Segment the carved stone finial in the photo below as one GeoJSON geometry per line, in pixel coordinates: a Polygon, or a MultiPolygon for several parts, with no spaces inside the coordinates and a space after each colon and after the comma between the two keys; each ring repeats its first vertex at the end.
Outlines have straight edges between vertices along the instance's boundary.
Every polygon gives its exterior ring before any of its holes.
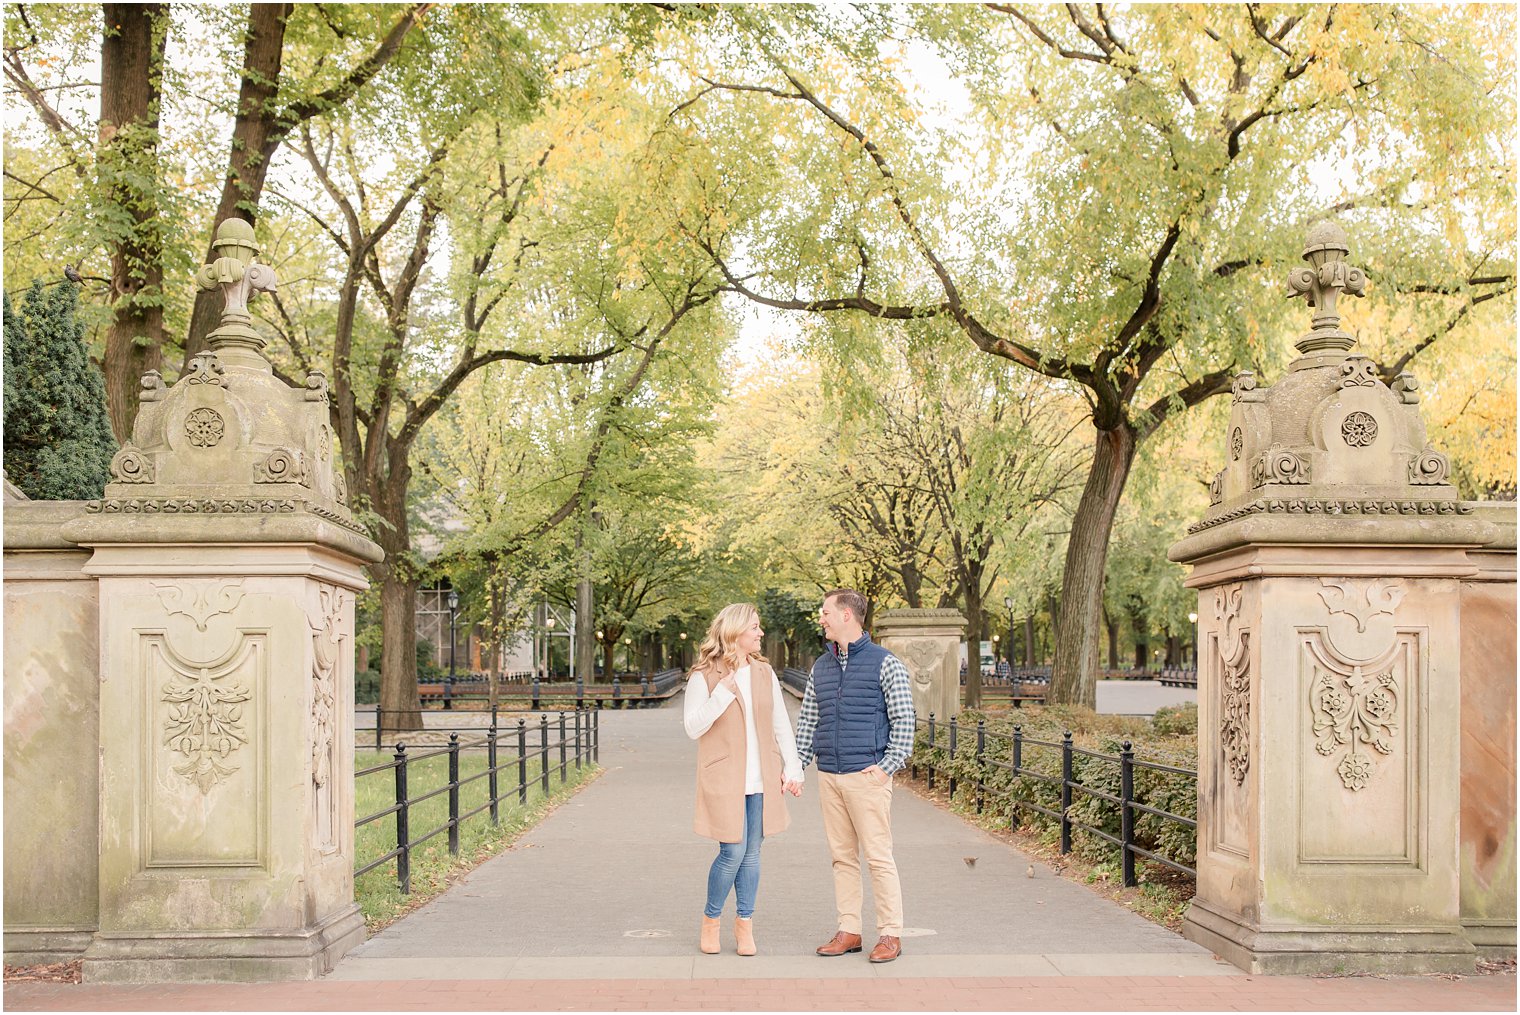
{"type": "Polygon", "coordinates": [[[305,389],[304,400],[327,403],[328,399],[328,384],[325,372],[314,370],[309,372],[305,380],[305,389]]]}
{"type": "Polygon", "coordinates": [[[1297,348],[1305,354],[1326,349],[1349,350],[1356,340],[1339,328],[1340,316],[1335,303],[1340,292],[1358,296],[1365,295],[1366,278],[1364,273],[1345,261],[1349,248],[1344,230],[1332,220],[1322,220],[1310,229],[1302,256],[1311,267],[1294,270],[1288,278],[1289,298],[1306,297],[1310,307],[1316,311],[1312,319],[1312,330],[1298,341],[1297,348]]]}
{"type": "Polygon", "coordinates": [[[141,376],[139,398],[140,402],[156,402],[162,398],[166,389],[161,373],[156,370],[148,370],[141,376]]]}
{"type": "Polygon", "coordinates": [[[1406,370],[1396,375],[1390,387],[1399,397],[1402,404],[1415,404],[1419,403],[1418,384],[1414,375],[1406,370]]]}
{"type": "Polygon", "coordinates": [[[273,292],[276,288],[276,276],[269,266],[257,263],[253,259],[259,252],[252,226],[244,220],[234,218],[223,221],[218,227],[213,247],[221,256],[198,271],[195,277],[198,287],[204,291],[222,290],[225,302],[221,326],[208,334],[207,339],[214,351],[230,346],[246,347],[256,352],[262,349],[265,340],[252,328],[247,308],[248,301],[256,291],[273,292]]]}
{"type": "Polygon", "coordinates": [[[1233,400],[1239,402],[1265,402],[1266,392],[1258,388],[1258,383],[1254,371],[1242,371],[1236,374],[1232,382],[1233,400]]]}

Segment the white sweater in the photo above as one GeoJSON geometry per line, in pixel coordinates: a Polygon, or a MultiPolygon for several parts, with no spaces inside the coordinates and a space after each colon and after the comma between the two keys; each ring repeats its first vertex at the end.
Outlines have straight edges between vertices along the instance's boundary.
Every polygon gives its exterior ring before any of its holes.
{"type": "MultiPolygon", "coordinates": [[[[709,694],[704,675],[699,671],[693,673],[688,682],[684,700],[684,723],[687,734],[693,740],[698,739],[709,730],[718,717],[737,700],[736,696],[720,684],[709,694]]],[[[751,666],[745,665],[735,672],[734,678],[743,701],[743,712],[750,720],[745,724],[746,744],[746,794],[780,791],[780,787],[764,787],[759,758],[759,742],[756,735],[751,689],[751,666]]],[[[782,756],[784,779],[800,783],[804,781],[803,770],[797,751],[793,732],[777,677],[771,673],[773,712],[771,719],[773,734],[782,756]]]]}

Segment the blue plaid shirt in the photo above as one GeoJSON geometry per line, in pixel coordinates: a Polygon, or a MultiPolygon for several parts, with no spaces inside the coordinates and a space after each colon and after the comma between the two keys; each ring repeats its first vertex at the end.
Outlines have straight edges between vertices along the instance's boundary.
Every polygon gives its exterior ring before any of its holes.
{"type": "MultiPolygon", "coordinates": [[[[910,676],[904,664],[894,655],[888,652],[880,670],[880,683],[890,726],[889,743],[880,766],[888,776],[904,767],[913,747],[916,717],[911,695],[910,676]]],[[[813,675],[810,671],[800,709],[796,732],[796,742],[799,758],[804,769],[815,759],[814,736],[819,718],[813,675]]],[[[847,656],[840,656],[841,666],[847,665],[847,656]]]]}

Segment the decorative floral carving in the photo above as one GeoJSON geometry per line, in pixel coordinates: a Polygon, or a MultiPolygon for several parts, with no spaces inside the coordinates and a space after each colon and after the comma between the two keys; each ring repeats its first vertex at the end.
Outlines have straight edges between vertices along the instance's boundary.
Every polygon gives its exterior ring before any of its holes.
{"type": "Polygon", "coordinates": [[[340,469],[334,471],[333,481],[336,500],[341,505],[348,505],[348,494],[345,476],[340,469]]]}
{"type": "Polygon", "coordinates": [[[126,443],[114,456],[109,467],[113,482],[131,484],[146,484],[154,482],[154,473],[153,460],[131,445],[126,443]]]}
{"type": "Polygon", "coordinates": [[[1243,436],[1241,428],[1237,426],[1232,431],[1230,439],[1230,447],[1231,457],[1233,461],[1238,461],[1241,455],[1243,448],[1243,436]]]}
{"type": "Polygon", "coordinates": [[[1343,676],[1329,669],[1321,668],[1312,686],[1310,703],[1317,753],[1329,757],[1344,745],[1347,749],[1336,769],[1344,787],[1357,792],[1369,784],[1375,773],[1374,756],[1357,748],[1368,747],[1379,754],[1390,755],[1398,729],[1397,718],[1400,692],[1391,667],[1385,662],[1383,667],[1371,669],[1352,663],[1350,675],[1343,676]]]}
{"type": "Polygon", "coordinates": [[[1422,453],[1409,463],[1409,482],[1413,485],[1447,485],[1450,469],[1449,461],[1446,456],[1427,446],[1422,453]]]}
{"type": "Polygon", "coordinates": [[[236,771],[236,767],[226,763],[232,752],[247,742],[241,707],[251,696],[244,685],[224,681],[231,671],[216,673],[202,667],[195,676],[185,675],[162,686],[162,699],[171,706],[164,724],[164,744],[188,759],[173,769],[196,784],[204,793],[236,771]]]}
{"type": "Polygon", "coordinates": [[[260,484],[271,483],[298,483],[304,485],[309,485],[309,470],[302,451],[278,448],[255,466],[255,482],[260,484]]]}
{"type": "Polygon", "coordinates": [[[186,436],[192,446],[201,447],[213,447],[220,443],[225,433],[225,424],[220,414],[211,408],[202,407],[193,410],[187,415],[185,427],[186,436]]]}
{"type": "Polygon", "coordinates": [[[1384,579],[1343,579],[1321,578],[1322,589],[1317,592],[1331,615],[1342,613],[1354,618],[1359,633],[1365,633],[1368,621],[1373,617],[1386,614],[1392,616],[1405,595],[1405,590],[1384,579]]]}
{"type": "Polygon", "coordinates": [[[207,351],[198,354],[192,358],[184,379],[188,385],[205,384],[226,387],[225,371],[215,352],[207,351]]]}
{"type": "Polygon", "coordinates": [[[161,373],[156,370],[148,370],[141,376],[140,381],[139,402],[152,402],[159,401],[163,396],[166,390],[161,373]]]}
{"type": "Polygon", "coordinates": [[[1232,391],[1234,402],[1265,402],[1265,392],[1258,388],[1254,371],[1243,371],[1234,376],[1232,383],[1232,391]]]}
{"type": "Polygon", "coordinates": [[[331,778],[332,745],[334,740],[337,707],[336,694],[336,675],[343,631],[342,620],[344,602],[341,590],[331,586],[322,586],[319,591],[320,615],[317,622],[311,624],[313,636],[312,749],[313,781],[318,788],[327,786],[331,778]]]}
{"type": "Polygon", "coordinates": [[[914,682],[922,692],[929,690],[937,671],[942,665],[945,655],[945,643],[939,639],[927,638],[906,640],[900,647],[901,651],[897,653],[906,665],[913,677],[914,682]]]}
{"type": "Polygon", "coordinates": [[[1309,480],[1309,466],[1307,461],[1295,452],[1279,448],[1267,451],[1256,459],[1252,467],[1253,487],[1260,487],[1268,483],[1295,485],[1307,484],[1309,480]]]}
{"type": "Polygon", "coordinates": [[[1341,378],[1338,385],[1342,388],[1375,386],[1377,382],[1377,366],[1368,356],[1354,355],[1347,358],[1341,365],[1341,378]]]}
{"type": "Polygon", "coordinates": [[[1217,505],[1221,503],[1223,499],[1223,484],[1224,472],[1220,471],[1211,481],[1209,485],[1209,497],[1211,505],[1217,505]]]}
{"type": "Polygon", "coordinates": [[[1240,616],[1244,593],[1243,586],[1237,584],[1215,591],[1214,611],[1218,626],[1217,644],[1221,666],[1220,705],[1220,743],[1227,767],[1236,785],[1243,785],[1250,766],[1250,722],[1251,700],[1249,631],[1239,630],[1240,616]]]}
{"type": "Polygon", "coordinates": [[[148,499],[128,498],[96,501],[86,504],[86,512],[111,514],[122,513],[206,514],[229,513],[291,513],[297,510],[298,502],[292,499],[236,499],[180,498],[148,499]]]}
{"type": "Polygon", "coordinates": [[[1403,404],[1415,404],[1419,402],[1418,386],[1415,376],[1407,371],[1399,373],[1394,379],[1390,388],[1397,394],[1403,404]]]}
{"type": "Polygon", "coordinates": [[[1372,415],[1364,411],[1359,410],[1351,413],[1344,419],[1341,428],[1342,435],[1346,444],[1352,447],[1368,447],[1377,439],[1379,429],[1377,421],[1372,415]]]}
{"type": "Polygon", "coordinates": [[[204,632],[209,618],[236,610],[244,595],[240,582],[213,582],[199,584],[165,585],[154,585],[155,591],[168,615],[182,614],[192,619],[199,631],[204,632]]]}

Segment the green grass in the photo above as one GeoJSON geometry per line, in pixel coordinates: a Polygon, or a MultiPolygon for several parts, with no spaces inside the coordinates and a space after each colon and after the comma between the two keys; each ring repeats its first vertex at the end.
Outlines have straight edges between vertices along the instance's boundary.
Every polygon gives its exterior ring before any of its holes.
{"type": "MultiPolygon", "coordinates": [[[[509,846],[600,770],[586,762],[578,773],[571,752],[563,785],[560,781],[557,750],[551,748],[550,792],[546,798],[540,787],[541,758],[529,756],[527,804],[519,803],[516,754],[501,750],[498,755],[499,824],[492,826],[488,808],[460,823],[460,855],[450,856],[446,829],[411,851],[411,893],[403,896],[398,885],[395,858],[355,879],[356,898],[372,933],[444,891],[454,879],[509,846]]],[[[356,816],[363,818],[395,804],[394,770],[386,770],[356,779],[356,816]]],[[[356,829],[356,869],[396,847],[394,813],[356,829]]],[[[448,784],[447,753],[408,764],[408,796],[413,799],[448,784]]],[[[409,808],[409,831],[412,842],[448,820],[448,793],[442,793],[409,808]]],[[[489,779],[483,778],[459,788],[461,816],[488,801],[489,779]]],[[[471,750],[460,754],[460,782],[487,769],[485,750],[471,750]]],[[[392,753],[361,749],[355,752],[355,772],[394,760],[392,753]]],[[[425,747],[412,752],[419,755],[431,751],[425,747]]]]}

